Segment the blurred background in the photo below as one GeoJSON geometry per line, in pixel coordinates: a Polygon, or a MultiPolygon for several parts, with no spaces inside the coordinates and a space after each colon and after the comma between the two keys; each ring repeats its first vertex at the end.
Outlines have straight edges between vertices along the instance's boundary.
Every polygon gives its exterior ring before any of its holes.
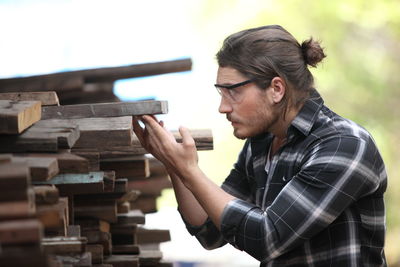
{"type": "MultiPolygon", "coordinates": [[[[137,100],[151,98],[169,101],[169,113],[160,117],[169,129],[176,129],[180,125],[195,129],[207,128],[213,131],[214,151],[199,152],[201,166],[208,176],[220,185],[235,162],[243,142],[233,137],[231,127],[224,116],[218,113],[219,97],[213,86],[216,76],[216,67],[215,55],[225,37],[234,32],[247,28],[270,24],[280,24],[290,32],[301,42],[311,36],[321,41],[328,56],[318,68],[312,69],[317,87],[328,106],[339,114],[362,125],[372,133],[386,163],[389,181],[386,197],[387,211],[387,227],[386,254],[390,267],[400,263],[400,213],[398,209],[400,202],[400,173],[399,162],[400,98],[400,0],[372,0],[368,1],[352,0],[321,1],[303,0],[167,0],[116,0],[112,1],[78,0],[0,0],[0,78],[17,77],[80,69],[134,64],[190,57],[193,62],[193,71],[118,81],[115,87],[115,94],[123,100],[137,100]]],[[[257,262],[249,256],[228,246],[212,251],[203,250],[186,231],[178,213],[172,190],[167,189],[157,203],[159,212],[146,216],[146,225],[171,229],[172,241],[161,246],[165,259],[176,262],[176,266],[258,266],[257,262]]]]}

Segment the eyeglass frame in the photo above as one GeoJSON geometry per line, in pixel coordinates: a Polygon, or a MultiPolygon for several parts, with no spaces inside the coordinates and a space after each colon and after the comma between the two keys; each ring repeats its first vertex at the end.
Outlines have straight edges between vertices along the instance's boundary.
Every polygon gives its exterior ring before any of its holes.
{"type": "MultiPolygon", "coordinates": [[[[230,85],[214,84],[214,86],[219,94],[222,96],[223,95],[223,91],[222,93],[221,88],[223,88],[228,90],[232,90],[239,87],[250,83],[255,81],[253,79],[250,79],[237,83],[230,85]]],[[[232,100],[234,100],[232,96],[230,96],[232,100]]]]}

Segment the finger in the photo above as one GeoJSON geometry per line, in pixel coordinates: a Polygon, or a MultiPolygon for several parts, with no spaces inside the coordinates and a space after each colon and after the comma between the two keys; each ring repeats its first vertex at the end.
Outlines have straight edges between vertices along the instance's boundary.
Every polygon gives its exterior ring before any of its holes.
{"type": "Polygon", "coordinates": [[[138,138],[140,142],[140,143],[144,144],[144,130],[140,125],[137,117],[135,116],[133,116],[132,121],[133,130],[138,138]]]}
{"type": "MultiPolygon", "coordinates": [[[[151,117],[151,116],[146,115],[144,116],[143,117],[143,121],[148,129],[149,133],[149,134],[158,139],[162,142],[163,140],[166,141],[167,139],[171,139],[171,137],[168,131],[163,127],[159,124],[160,123],[151,117]]],[[[175,141],[174,137],[173,140],[175,141]]]]}
{"type": "Polygon", "coordinates": [[[185,127],[181,126],[180,128],[179,126],[179,130],[181,137],[182,135],[182,143],[185,145],[190,145],[194,146],[195,144],[195,142],[189,130],[185,127]]]}

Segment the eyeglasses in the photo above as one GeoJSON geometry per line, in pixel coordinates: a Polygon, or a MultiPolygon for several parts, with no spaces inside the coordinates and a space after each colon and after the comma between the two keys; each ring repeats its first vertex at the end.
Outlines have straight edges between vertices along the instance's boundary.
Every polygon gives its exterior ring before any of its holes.
{"type": "Polygon", "coordinates": [[[230,85],[216,84],[214,84],[215,87],[217,91],[221,96],[225,96],[228,99],[233,102],[237,102],[240,101],[240,92],[237,91],[236,88],[243,86],[252,82],[254,81],[251,79],[247,80],[245,80],[245,81],[230,85]]]}

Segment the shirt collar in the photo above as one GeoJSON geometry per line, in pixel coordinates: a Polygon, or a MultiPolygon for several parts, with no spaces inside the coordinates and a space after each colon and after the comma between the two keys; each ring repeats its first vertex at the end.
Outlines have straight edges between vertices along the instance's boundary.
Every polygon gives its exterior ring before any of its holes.
{"type": "Polygon", "coordinates": [[[322,107],[324,103],[323,99],[318,92],[314,89],[311,94],[309,99],[307,99],[303,106],[297,115],[292,122],[288,130],[288,137],[293,127],[299,131],[306,136],[308,136],[310,131],[316,120],[318,118],[318,114],[322,107]]]}

